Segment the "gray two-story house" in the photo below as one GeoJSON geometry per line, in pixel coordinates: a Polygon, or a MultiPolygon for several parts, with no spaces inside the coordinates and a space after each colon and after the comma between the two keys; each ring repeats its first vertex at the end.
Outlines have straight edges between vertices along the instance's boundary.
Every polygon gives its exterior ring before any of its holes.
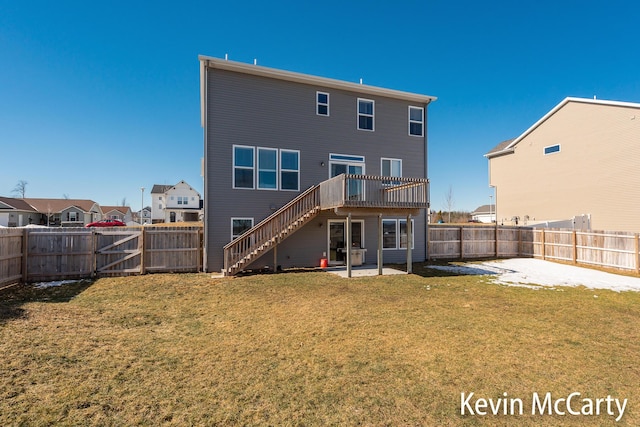
{"type": "Polygon", "coordinates": [[[421,261],[425,259],[428,197],[427,162],[427,108],[433,97],[201,56],[201,117],[204,130],[205,269],[233,274],[245,269],[301,267],[366,263],[421,261]]]}

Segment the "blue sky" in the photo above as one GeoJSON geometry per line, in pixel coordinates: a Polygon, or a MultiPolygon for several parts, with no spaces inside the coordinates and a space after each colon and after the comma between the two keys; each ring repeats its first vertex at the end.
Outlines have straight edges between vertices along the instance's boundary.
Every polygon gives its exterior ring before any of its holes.
{"type": "Polygon", "coordinates": [[[429,167],[432,208],[445,209],[445,194],[452,188],[455,210],[471,210],[490,201],[485,153],[499,142],[519,135],[567,96],[640,102],[640,58],[638,40],[640,1],[587,1],[375,1],[208,1],[156,2],[0,1],[0,196],[10,196],[19,179],[28,181],[26,197],[54,197],[89,198],[103,205],[120,204],[124,198],[134,211],[141,207],[141,187],[145,187],[145,205],[150,204],[149,191],[153,184],[174,184],[183,179],[202,192],[200,165],[203,150],[199,108],[199,54],[247,62],[257,59],[260,65],[350,81],[437,96],[428,113],[429,167]]]}

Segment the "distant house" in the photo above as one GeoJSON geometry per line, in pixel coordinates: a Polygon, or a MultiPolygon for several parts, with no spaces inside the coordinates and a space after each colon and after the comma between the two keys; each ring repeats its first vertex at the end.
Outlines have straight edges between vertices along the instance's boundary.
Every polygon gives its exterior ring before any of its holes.
{"type": "Polygon", "coordinates": [[[152,208],[149,206],[142,208],[142,211],[138,211],[133,213],[133,222],[137,223],[138,224],[151,224],[152,222],[151,218],[152,216],[152,212],[151,214],[152,208]],[[142,217],[142,222],[141,220],[142,217]]]}
{"type": "Polygon", "coordinates": [[[183,180],[174,185],[154,185],[151,192],[152,197],[151,216],[152,223],[187,222],[195,222],[201,220],[202,210],[201,195],[183,180]]]}
{"type": "Polygon", "coordinates": [[[491,223],[495,222],[495,205],[491,204],[492,205],[483,205],[479,207],[471,213],[473,221],[477,221],[483,223],[491,223]]]}
{"type": "Polygon", "coordinates": [[[41,224],[43,220],[43,216],[32,206],[22,199],[2,197],[0,197],[0,226],[9,227],[18,227],[33,224],[41,224]]]}
{"type": "Polygon", "coordinates": [[[497,219],[499,223],[518,225],[551,224],[565,224],[571,227],[618,231],[640,232],[640,188],[638,184],[640,174],[640,103],[631,103],[567,97],[517,138],[502,142],[484,156],[488,159],[490,185],[496,188],[497,219]]]}
{"type": "Polygon", "coordinates": [[[133,215],[131,210],[129,206],[102,206],[102,219],[116,219],[121,221],[127,224],[133,221],[133,215]]]}
{"type": "Polygon", "coordinates": [[[23,200],[35,209],[41,216],[38,222],[39,224],[51,226],[62,226],[81,227],[102,218],[102,210],[99,204],[91,200],[81,199],[55,199],[33,198],[26,198],[21,200],[23,200]]]}

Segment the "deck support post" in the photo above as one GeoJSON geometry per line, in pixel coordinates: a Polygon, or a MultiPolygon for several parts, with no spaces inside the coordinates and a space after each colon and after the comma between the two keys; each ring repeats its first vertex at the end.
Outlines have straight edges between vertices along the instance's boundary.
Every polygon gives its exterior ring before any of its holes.
{"type": "Polygon", "coordinates": [[[347,216],[347,228],[346,232],[347,238],[346,251],[347,275],[350,279],[352,276],[352,261],[351,257],[352,239],[352,215],[350,212],[347,216]]]}
{"type": "Polygon", "coordinates": [[[406,228],[407,232],[407,273],[412,275],[412,234],[411,213],[407,217],[407,224],[406,228]]]}
{"type": "Polygon", "coordinates": [[[274,273],[278,271],[277,266],[277,257],[278,243],[276,239],[273,250],[273,271],[274,273]]]}
{"type": "Polygon", "coordinates": [[[378,214],[378,244],[377,257],[378,271],[378,275],[383,275],[383,229],[382,214],[378,214]]]}

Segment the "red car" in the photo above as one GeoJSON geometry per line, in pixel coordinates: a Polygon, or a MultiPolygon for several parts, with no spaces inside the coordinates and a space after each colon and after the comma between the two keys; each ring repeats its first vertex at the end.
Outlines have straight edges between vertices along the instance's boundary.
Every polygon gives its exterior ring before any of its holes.
{"type": "Polygon", "coordinates": [[[85,227],[112,227],[125,226],[127,225],[123,222],[115,219],[105,219],[98,221],[87,224],[85,227]]]}

